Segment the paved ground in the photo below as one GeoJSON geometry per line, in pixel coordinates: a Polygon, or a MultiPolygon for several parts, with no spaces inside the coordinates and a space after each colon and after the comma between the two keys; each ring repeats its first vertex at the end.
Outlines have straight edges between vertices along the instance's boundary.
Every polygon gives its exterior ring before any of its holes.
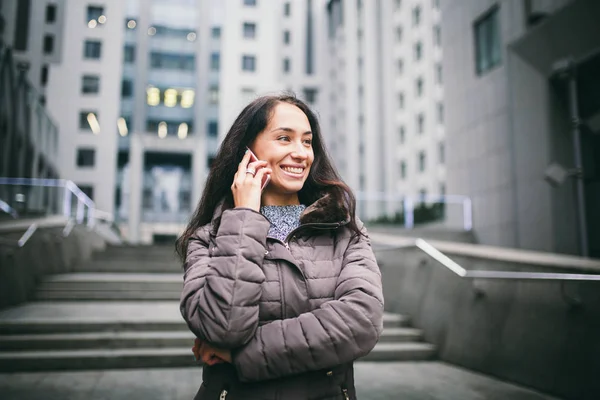
{"type": "MultiPolygon", "coordinates": [[[[200,384],[201,370],[197,368],[176,369],[121,370],[101,371],[0,374],[0,399],[5,400],[178,400],[191,400],[200,384]]],[[[356,382],[360,400],[437,400],[549,400],[554,398],[529,390],[439,362],[403,363],[371,363],[363,362],[356,365],[356,382]]]]}

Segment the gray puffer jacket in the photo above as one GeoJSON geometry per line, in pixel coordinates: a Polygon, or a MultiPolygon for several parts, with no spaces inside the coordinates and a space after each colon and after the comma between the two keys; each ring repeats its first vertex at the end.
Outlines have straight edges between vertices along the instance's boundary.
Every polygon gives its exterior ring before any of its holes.
{"type": "Polygon", "coordinates": [[[370,352],[378,340],[383,328],[383,299],[380,273],[364,227],[359,223],[365,236],[357,235],[345,226],[348,222],[346,209],[326,195],[306,209],[300,217],[301,226],[289,234],[285,243],[267,236],[271,223],[261,214],[249,209],[217,209],[212,223],[199,229],[189,242],[181,303],[181,312],[191,331],[198,337],[216,347],[231,349],[233,363],[204,367],[203,382],[195,399],[233,400],[272,399],[301,400],[356,399],[352,362],[370,352]]]}

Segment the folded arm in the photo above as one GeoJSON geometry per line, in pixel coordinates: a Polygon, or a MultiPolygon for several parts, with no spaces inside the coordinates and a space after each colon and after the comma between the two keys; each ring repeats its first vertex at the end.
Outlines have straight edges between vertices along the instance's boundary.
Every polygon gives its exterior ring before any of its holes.
{"type": "Polygon", "coordinates": [[[242,346],[253,337],[258,326],[258,305],[261,294],[261,285],[265,278],[261,268],[266,250],[266,239],[270,223],[259,213],[246,209],[232,209],[224,211],[215,240],[215,246],[210,248],[209,226],[202,227],[190,240],[184,267],[185,271],[183,291],[181,295],[180,310],[191,331],[202,340],[220,348],[230,348],[242,346]]]}

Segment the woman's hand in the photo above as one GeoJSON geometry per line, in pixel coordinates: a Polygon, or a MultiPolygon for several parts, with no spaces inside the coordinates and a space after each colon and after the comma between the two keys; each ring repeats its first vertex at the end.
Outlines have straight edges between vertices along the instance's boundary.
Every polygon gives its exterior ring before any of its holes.
{"type": "Polygon", "coordinates": [[[240,163],[231,188],[233,194],[234,206],[253,209],[258,212],[260,210],[261,198],[261,186],[263,175],[272,173],[271,169],[266,167],[267,161],[257,161],[249,163],[251,153],[247,152],[240,163]],[[248,170],[255,171],[255,174],[248,172],[248,170]]]}
{"type": "Polygon", "coordinates": [[[194,346],[192,349],[193,352],[197,361],[200,359],[207,365],[214,365],[220,363],[226,362],[231,363],[231,354],[229,350],[219,349],[213,347],[203,342],[197,337],[194,342],[194,346]]]}

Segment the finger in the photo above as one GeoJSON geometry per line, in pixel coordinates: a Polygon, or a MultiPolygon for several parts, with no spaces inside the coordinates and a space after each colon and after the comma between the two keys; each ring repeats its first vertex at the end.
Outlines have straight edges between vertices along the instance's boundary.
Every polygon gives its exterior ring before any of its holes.
{"type": "Polygon", "coordinates": [[[272,169],[270,168],[264,167],[266,168],[261,168],[257,173],[255,177],[256,181],[259,185],[262,185],[262,181],[264,176],[267,174],[272,174],[272,169]]]}
{"type": "Polygon", "coordinates": [[[238,167],[238,173],[239,175],[243,175],[244,174],[246,169],[247,169],[250,157],[250,153],[248,152],[246,152],[240,163],[238,167]]]}

